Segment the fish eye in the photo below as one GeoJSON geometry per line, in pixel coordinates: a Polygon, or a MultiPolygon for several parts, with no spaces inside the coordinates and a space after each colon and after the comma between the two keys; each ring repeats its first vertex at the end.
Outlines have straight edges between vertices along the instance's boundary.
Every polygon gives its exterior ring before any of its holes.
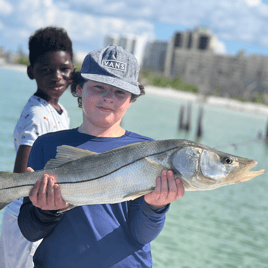
{"type": "Polygon", "coordinates": [[[234,161],[230,158],[226,157],[225,159],[224,157],[223,163],[226,164],[232,164],[233,162],[234,161]]]}

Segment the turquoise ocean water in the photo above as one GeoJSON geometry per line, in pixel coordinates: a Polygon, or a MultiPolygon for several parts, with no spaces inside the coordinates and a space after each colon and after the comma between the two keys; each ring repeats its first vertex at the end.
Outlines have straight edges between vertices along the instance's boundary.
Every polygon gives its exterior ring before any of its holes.
{"type": "MultiPolygon", "coordinates": [[[[196,192],[186,192],[185,196],[171,205],[163,231],[152,244],[153,263],[155,268],[201,268],[208,267],[249,268],[268,267],[268,173],[247,182],[220,188],[212,191],[196,192]]],[[[185,101],[148,94],[135,102],[128,111],[123,121],[123,128],[157,139],[171,139],[175,138],[195,140],[195,136],[199,105],[192,103],[192,128],[189,134],[177,130],[179,110],[185,101]]],[[[36,90],[35,82],[29,80],[24,72],[0,68],[0,171],[12,171],[15,157],[12,134],[17,120],[23,107],[28,99],[36,90]]],[[[203,137],[198,141],[211,147],[220,145],[246,141],[256,138],[258,133],[265,133],[267,120],[266,116],[251,113],[241,112],[210,106],[204,106],[203,137]]],[[[268,148],[262,140],[254,143],[249,142],[236,147],[232,146],[220,148],[221,150],[232,154],[254,159],[259,162],[258,167],[267,169],[268,148]]],[[[78,127],[81,123],[81,110],[77,106],[76,100],[67,91],[60,102],[67,108],[71,121],[71,127],[78,127]]],[[[0,211],[0,225],[2,220],[3,211],[0,211]]]]}

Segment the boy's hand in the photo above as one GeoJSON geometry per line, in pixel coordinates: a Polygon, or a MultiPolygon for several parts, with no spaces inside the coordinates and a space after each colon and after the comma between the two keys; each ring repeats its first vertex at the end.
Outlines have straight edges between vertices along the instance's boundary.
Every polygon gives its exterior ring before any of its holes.
{"type": "Polygon", "coordinates": [[[173,171],[169,170],[170,171],[164,170],[163,170],[161,174],[161,177],[157,177],[156,182],[156,186],[153,192],[149,193],[144,196],[145,201],[151,206],[155,209],[157,209],[161,208],[174,201],[184,196],[184,188],[182,182],[180,178],[175,179],[173,171]]]}
{"type": "MultiPolygon", "coordinates": [[[[42,209],[43,210],[59,210],[63,209],[67,207],[67,203],[62,199],[61,192],[60,188],[58,184],[56,184],[56,176],[47,174],[44,174],[43,178],[42,180],[38,180],[34,185],[29,194],[29,197],[33,205],[42,209]]],[[[30,168],[27,168],[27,172],[33,172],[34,170],[30,168]]]]}

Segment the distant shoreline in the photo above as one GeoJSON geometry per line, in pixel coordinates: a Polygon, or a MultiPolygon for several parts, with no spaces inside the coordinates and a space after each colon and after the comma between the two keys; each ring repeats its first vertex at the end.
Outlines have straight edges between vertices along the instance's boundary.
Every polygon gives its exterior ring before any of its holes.
{"type": "Polygon", "coordinates": [[[1,66],[0,64],[0,68],[9,69],[15,70],[18,71],[25,72],[27,71],[27,67],[26,65],[18,64],[2,64],[1,66]]]}
{"type": "MultiPolygon", "coordinates": [[[[227,108],[239,111],[243,111],[260,114],[268,116],[268,106],[261,104],[249,102],[243,102],[233,99],[220,97],[212,96],[205,97],[204,95],[181,91],[170,88],[164,88],[147,85],[145,87],[146,94],[151,94],[165,97],[169,97],[181,100],[185,100],[191,102],[201,103],[215,106],[227,108]]],[[[26,73],[27,67],[26,65],[14,64],[6,64],[4,65],[0,65],[0,68],[11,69],[19,71],[26,73]]]]}
{"type": "Polygon", "coordinates": [[[152,94],[165,97],[170,97],[175,99],[184,100],[191,102],[200,103],[205,105],[205,104],[232,109],[234,110],[260,114],[268,116],[268,107],[267,105],[249,102],[243,102],[236,100],[228,98],[219,97],[213,96],[204,96],[204,95],[181,91],[170,88],[163,88],[147,85],[145,89],[146,94],[152,94]]]}

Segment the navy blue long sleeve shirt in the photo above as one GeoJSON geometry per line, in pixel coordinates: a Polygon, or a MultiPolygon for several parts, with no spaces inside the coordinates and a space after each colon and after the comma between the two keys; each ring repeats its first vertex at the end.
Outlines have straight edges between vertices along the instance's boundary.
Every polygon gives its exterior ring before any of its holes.
{"type": "MultiPolygon", "coordinates": [[[[169,206],[159,210],[154,210],[145,202],[143,196],[133,201],[124,202],[116,204],[88,205],[78,207],[66,212],[62,215],[58,215],[53,211],[44,211],[32,205],[28,197],[24,199],[24,203],[21,208],[18,221],[22,233],[29,241],[36,241],[42,238],[44,239],[38,248],[34,256],[35,267],[47,267],[51,268],[70,267],[106,267],[152,267],[152,259],[150,246],[150,242],[156,238],[164,226],[165,216],[169,206]]],[[[46,134],[38,138],[32,148],[29,159],[28,165],[35,170],[42,170],[48,160],[55,157],[57,146],[64,145],[68,145],[77,147],[99,153],[103,152],[132,143],[151,140],[152,139],[127,131],[124,136],[117,138],[96,137],[80,133],[75,129],[46,134]]]]}

